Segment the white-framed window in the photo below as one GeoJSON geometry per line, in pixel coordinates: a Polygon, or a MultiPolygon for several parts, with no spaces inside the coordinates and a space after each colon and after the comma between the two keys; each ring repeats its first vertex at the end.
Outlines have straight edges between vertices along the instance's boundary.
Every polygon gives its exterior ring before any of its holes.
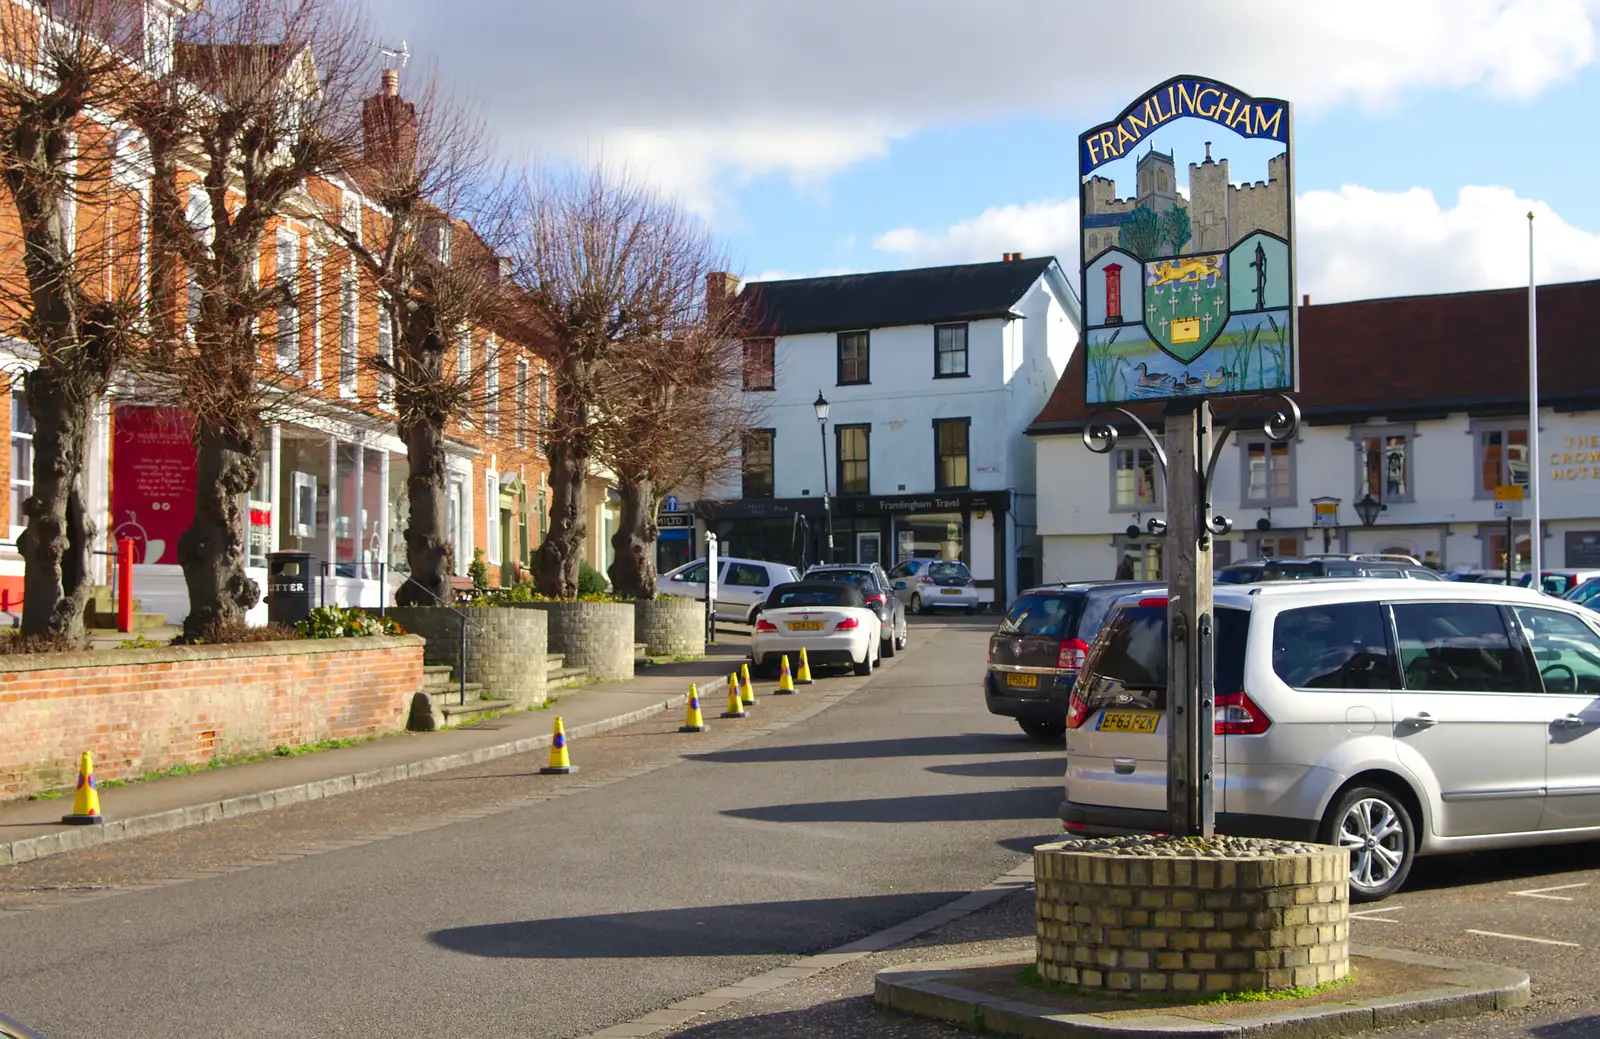
{"type": "Polygon", "coordinates": [[[485,475],[485,501],[486,535],[485,554],[486,562],[492,566],[498,566],[502,563],[499,524],[499,485],[498,474],[488,470],[485,475]]]}
{"type": "Polygon", "coordinates": [[[76,229],[77,201],[76,178],[78,167],[76,155],[77,149],[77,135],[72,133],[69,137],[69,151],[73,157],[67,160],[62,166],[66,173],[67,185],[58,204],[58,209],[62,230],[62,239],[69,257],[76,251],[76,229]]]}
{"type": "Polygon", "coordinates": [[[485,340],[485,361],[486,367],[484,383],[485,401],[484,414],[485,432],[488,436],[495,437],[499,435],[500,425],[500,400],[499,343],[491,336],[485,340]]]}
{"type": "Polygon", "coordinates": [[[429,223],[426,230],[427,242],[430,253],[442,264],[447,265],[451,263],[453,244],[453,229],[448,219],[436,219],[429,223]]]}
{"type": "Polygon", "coordinates": [[[1112,453],[1112,510],[1131,511],[1160,507],[1162,499],[1161,476],[1155,452],[1150,446],[1117,447],[1112,453]]]}
{"type": "Polygon", "coordinates": [[[299,271],[298,256],[299,238],[290,230],[280,230],[277,234],[275,256],[275,283],[280,297],[276,314],[277,321],[275,340],[277,365],[280,371],[293,375],[299,374],[300,366],[298,290],[299,271]]]}
{"type": "Polygon", "coordinates": [[[1473,420],[1472,427],[1475,449],[1475,478],[1474,497],[1481,499],[1492,499],[1498,486],[1527,486],[1529,477],[1528,454],[1528,428],[1526,420],[1473,420]]]}
{"type": "Polygon", "coordinates": [[[395,407],[394,386],[394,376],[390,367],[394,361],[394,337],[395,331],[393,311],[387,300],[381,300],[379,311],[378,344],[378,357],[381,363],[378,368],[377,381],[378,407],[383,410],[393,411],[395,407]]]}
{"type": "Polygon", "coordinates": [[[457,350],[456,365],[458,382],[467,383],[472,377],[472,346],[470,332],[464,329],[457,334],[457,350]]]}
{"type": "Polygon", "coordinates": [[[526,449],[528,442],[528,383],[530,371],[527,359],[518,357],[516,364],[515,405],[515,442],[517,447],[526,449]]]}
{"type": "Polygon", "coordinates": [[[358,349],[358,298],[356,277],[350,271],[341,275],[340,294],[340,345],[339,390],[341,398],[353,398],[357,397],[358,349]]]}
{"type": "MultiPolygon", "coordinates": [[[[210,247],[213,237],[213,230],[209,198],[203,187],[197,184],[190,186],[186,203],[185,221],[198,241],[206,248],[210,247]]],[[[192,342],[200,317],[202,290],[198,276],[190,264],[187,287],[186,334],[192,342]]]]}
{"type": "Polygon", "coordinates": [[[1240,440],[1242,505],[1248,508],[1257,508],[1294,505],[1296,498],[1293,443],[1261,438],[1240,440]]]}
{"type": "Polygon", "coordinates": [[[12,382],[11,395],[11,427],[10,520],[12,539],[27,525],[27,518],[23,510],[23,503],[32,494],[33,486],[32,460],[35,424],[27,403],[22,383],[19,379],[12,382]]]}
{"type": "Polygon", "coordinates": [[[313,248],[310,255],[309,272],[309,288],[312,329],[311,358],[311,383],[320,388],[322,384],[323,360],[323,280],[326,255],[320,250],[313,248]]]}
{"type": "Polygon", "coordinates": [[[1415,500],[1412,473],[1412,447],[1415,437],[1414,425],[1398,425],[1358,427],[1351,429],[1357,450],[1357,499],[1367,495],[1382,503],[1409,502],[1415,500]]]}
{"type": "Polygon", "coordinates": [[[352,192],[345,191],[341,192],[341,205],[340,222],[341,226],[352,234],[356,242],[360,243],[362,239],[361,214],[361,203],[358,196],[352,192]]]}
{"type": "Polygon", "coordinates": [[[536,445],[538,457],[546,457],[550,416],[549,378],[547,370],[541,370],[538,377],[536,445]]]}

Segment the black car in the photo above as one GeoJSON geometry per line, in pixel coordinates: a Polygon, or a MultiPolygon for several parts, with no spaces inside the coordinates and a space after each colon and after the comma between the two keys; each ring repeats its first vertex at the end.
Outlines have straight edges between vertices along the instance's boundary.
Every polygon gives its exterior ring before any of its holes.
{"type": "Polygon", "coordinates": [[[859,588],[868,607],[878,615],[885,635],[881,643],[882,658],[891,658],[908,643],[908,632],[903,603],[894,592],[882,567],[875,563],[856,564],[819,564],[808,569],[803,577],[805,581],[835,581],[851,583],[859,588]]]}
{"type": "Polygon", "coordinates": [[[1056,739],[1065,733],[1067,699],[1089,647],[1112,606],[1122,598],[1148,590],[1153,594],[1162,594],[1163,584],[1132,581],[1110,581],[1059,584],[1028,589],[1012,602],[988,645],[988,667],[984,681],[987,706],[991,713],[1014,718],[1025,732],[1038,739],[1056,739]]]}

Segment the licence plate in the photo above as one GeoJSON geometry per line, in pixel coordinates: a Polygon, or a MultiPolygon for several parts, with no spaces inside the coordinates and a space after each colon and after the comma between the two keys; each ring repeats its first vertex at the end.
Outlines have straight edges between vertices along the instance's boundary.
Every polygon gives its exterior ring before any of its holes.
{"type": "Polygon", "coordinates": [[[1106,711],[1102,715],[1097,727],[1099,731],[1141,733],[1152,733],[1156,731],[1160,715],[1155,712],[1131,711],[1106,711]]]}
{"type": "Polygon", "coordinates": [[[823,629],[824,625],[822,621],[798,621],[798,622],[788,622],[788,629],[792,631],[819,631],[823,629]]]}
{"type": "Polygon", "coordinates": [[[963,590],[954,588],[946,588],[942,590],[942,594],[949,595],[961,595],[963,590]]]}
{"type": "Polygon", "coordinates": [[[1033,674],[1009,673],[1006,677],[1006,684],[1011,687],[1028,688],[1038,688],[1038,676],[1033,674]]]}

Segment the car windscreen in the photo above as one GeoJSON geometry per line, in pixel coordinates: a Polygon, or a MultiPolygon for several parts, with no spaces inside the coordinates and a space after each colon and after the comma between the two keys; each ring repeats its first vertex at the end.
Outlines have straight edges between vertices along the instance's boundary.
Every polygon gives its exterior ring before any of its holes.
{"type": "Polygon", "coordinates": [[[1214,579],[1216,583],[1229,584],[1243,584],[1256,583],[1262,580],[1262,567],[1257,567],[1225,568],[1216,574],[1214,579]]]}
{"type": "MultiPolygon", "coordinates": [[[[1078,680],[1078,690],[1092,710],[1107,703],[1132,703],[1150,709],[1165,709],[1168,676],[1167,657],[1167,605],[1128,605],[1113,613],[1094,644],[1078,680]]],[[[1215,610],[1214,690],[1219,693],[1241,691],[1244,685],[1245,652],[1250,618],[1247,611],[1223,607],[1215,610]]]]}
{"type": "Polygon", "coordinates": [[[1072,637],[1085,600],[1082,594],[1042,593],[1025,594],[1015,601],[998,627],[998,634],[1064,639],[1072,637]]]}
{"type": "Polygon", "coordinates": [[[869,571],[859,570],[828,570],[824,571],[815,571],[806,576],[806,581],[813,581],[845,583],[852,584],[866,590],[876,590],[876,580],[869,571]]]}
{"type": "Polygon", "coordinates": [[[928,571],[929,577],[936,581],[955,579],[965,580],[970,579],[970,572],[964,563],[950,561],[934,561],[929,564],[928,571]]]}
{"type": "MultiPolygon", "coordinates": [[[[1105,622],[1109,613],[1118,602],[1132,594],[1137,594],[1137,589],[1124,587],[1088,592],[1082,614],[1079,619],[1073,636],[1085,642],[1092,642],[1105,622]]],[[[1159,588],[1150,590],[1152,594],[1159,594],[1159,588]]]]}
{"type": "MultiPolygon", "coordinates": [[[[1302,580],[1322,576],[1321,568],[1313,564],[1300,564],[1268,563],[1262,570],[1262,580],[1267,581],[1302,580]]],[[[1345,573],[1352,575],[1356,574],[1356,569],[1352,566],[1345,573]]],[[[1328,574],[1333,576],[1333,567],[1328,567],[1328,574]]]]}
{"type": "Polygon", "coordinates": [[[1600,595],[1600,578],[1590,578],[1567,592],[1564,597],[1569,601],[1584,603],[1600,595]]]}
{"type": "Polygon", "coordinates": [[[852,585],[809,582],[805,584],[775,589],[767,603],[767,609],[818,607],[858,607],[864,604],[859,592],[852,585]]]}

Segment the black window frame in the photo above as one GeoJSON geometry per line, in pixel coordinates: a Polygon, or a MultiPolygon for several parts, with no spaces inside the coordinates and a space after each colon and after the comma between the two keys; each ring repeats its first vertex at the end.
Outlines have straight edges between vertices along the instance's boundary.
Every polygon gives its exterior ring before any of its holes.
{"type": "Polygon", "coordinates": [[[947,323],[934,326],[934,368],[933,375],[935,379],[960,378],[970,378],[970,327],[968,323],[947,323]],[[961,331],[960,370],[951,372],[941,372],[940,358],[948,353],[953,355],[956,351],[944,349],[940,341],[941,332],[959,330],[961,331]]]}
{"type": "Polygon", "coordinates": [[[775,392],[775,337],[745,339],[743,343],[743,378],[742,387],[745,392],[775,392]],[[763,365],[759,366],[752,361],[752,350],[764,347],[766,355],[763,365]],[[765,384],[757,384],[752,379],[752,371],[765,375],[765,384]]]}
{"type": "MultiPolygon", "coordinates": [[[[932,423],[934,432],[935,462],[934,486],[936,491],[962,491],[970,489],[972,472],[970,447],[971,441],[970,435],[971,417],[966,417],[934,419],[932,423]],[[946,455],[943,448],[942,433],[946,426],[962,429],[962,442],[963,452],[961,457],[965,458],[966,480],[959,484],[946,483],[944,476],[944,462],[946,455]]],[[[958,457],[953,454],[947,457],[958,457]]]]}
{"type": "Polygon", "coordinates": [[[870,458],[871,446],[871,424],[867,423],[835,424],[835,484],[838,496],[870,494],[871,470],[870,458]],[[859,431],[864,435],[864,457],[847,461],[842,450],[846,431],[852,432],[859,431]],[[863,470],[860,489],[855,489],[849,486],[846,477],[846,464],[863,466],[863,470]]]}
{"type": "Polygon", "coordinates": [[[775,448],[776,432],[775,428],[753,428],[745,431],[741,449],[741,496],[745,499],[767,500],[775,497],[775,448]],[[752,440],[763,436],[766,438],[767,462],[764,493],[760,488],[752,493],[751,484],[752,470],[746,462],[750,456],[749,447],[752,440]]]}
{"type": "Polygon", "coordinates": [[[853,385],[870,385],[870,330],[859,330],[836,333],[837,386],[853,385]],[[845,351],[847,340],[854,342],[856,336],[860,338],[862,356],[859,360],[859,366],[863,370],[857,374],[861,377],[847,380],[845,376],[845,351]]]}

